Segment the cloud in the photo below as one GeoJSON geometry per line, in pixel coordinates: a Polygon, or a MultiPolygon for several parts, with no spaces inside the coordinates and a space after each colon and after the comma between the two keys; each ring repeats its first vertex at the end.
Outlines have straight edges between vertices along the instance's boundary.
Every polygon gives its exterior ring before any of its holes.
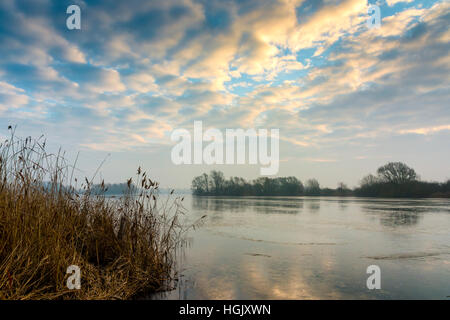
{"type": "Polygon", "coordinates": [[[431,134],[445,130],[450,130],[450,125],[443,125],[439,126],[433,127],[420,128],[404,130],[400,130],[399,134],[407,134],[412,133],[416,134],[425,135],[431,134]]]}
{"type": "Polygon", "coordinates": [[[151,75],[146,73],[134,73],[127,77],[126,82],[127,80],[127,87],[131,89],[139,92],[144,93],[152,91],[157,91],[159,87],[157,86],[155,82],[155,78],[151,75]]]}
{"type": "Polygon", "coordinates": [[[120,73],[116,70],[87,64],[67,64],[60,67],[59,71],[65,75],[69,79],[78,85],[84,90],[96,93],[113,92],[120,92],[126,89],[125,85],[121,81],[120,73]]]}
{"type": "Polygon", "coordinates": [[[18,108],[25,105],[29,104],[29,97],[25,94],[25,90],[16,87],[12,85],[2,81],[0,81],[0,112],[4,111],[10,108],[18,108]]]}
{"type": "Polygon", "coordinates": [[[167,143],[170,130],[191,125],[194,120],[202,120],[206,125],[220,128],[255,127],[280,128],[282,142],[289,146],[289,152],[315,152],[308,159],[342,159],[338,152],[332,156],[320,154],[319,150],[357,146],[377,146],[384,137],[403,136],[414,133],[430,138],[435,132],[446,134],[449,121],[449,42],[448,19],[450,8],[448,2],[423,3],[419,1],[389,1],[381,5],[383,16],[381,28],[367,29],[367,0],[317,1],[307,0],[215,1],[174,0],[162,1],[110,1],[80,2],[82,9],[82,30],[70,31],[65,28],[65,6],[63,2],[42,1],[31,4],[11,0],[0,3],[0,109],[8,119],[26,122],[36,128],[60,128],[61,133],[78,132],[79,145],[97,150],[133,150],[151,144],[160,146],[167,143]]]}
{"type": "Polygon", "coordinates": [[[409,3],[415,1],[413,0],[386,0],[386,2],[389,6],[393,6],[398,3],[409,3]]]}

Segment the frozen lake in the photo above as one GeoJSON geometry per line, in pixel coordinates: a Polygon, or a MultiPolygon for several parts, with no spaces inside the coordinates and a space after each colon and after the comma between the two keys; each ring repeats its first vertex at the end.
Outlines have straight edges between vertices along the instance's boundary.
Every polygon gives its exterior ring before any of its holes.
{"type": "Polygon", "coordinates": [[[450,295],[450,199],[424,199],[420,200],[317,197],[203,197],[186,196],[184,203],[191,221],[207,215],[204,226],[189,233],[189,245],[186,249],[180,268],[182,276],[177,289],[159,296],[164,299],[447,299],[450,295]],[[365,283],[370,275],[365,272],[369,265],[378,265],[381,270],[381,289],[369,290],[365,283]]]}

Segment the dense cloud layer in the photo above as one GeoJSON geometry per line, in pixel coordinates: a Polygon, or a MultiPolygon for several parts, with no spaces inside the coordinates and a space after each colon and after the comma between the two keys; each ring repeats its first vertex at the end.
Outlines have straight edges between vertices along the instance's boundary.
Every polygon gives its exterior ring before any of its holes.
{"type": "MultiPolygon", "coordinates": [[[[382,20],[380,29],[367,29],[367,2],[363,0],[319,1],[286,0],[238,1],[210,1],[176,0],[154,1],[127,0],[69,1],[23,1],[5,0],[0,3],[0,124],[20,123],[34,134],[42,132],[41,127],[51,128],[46,132],[57,132],[61,144],[69,141],[81,148],[109,151],[134,150],[159,146],[164,149],[170,142],[169,135],[173,129],[192,126],[193,120],[203,120],[205,125],[221,128],[254,127],[281,128],[280,137],[285,145],[284,161],[329,162],[380,156],[379,150],[372,152],[367,148],[391,140],[391,150],[406,137],[412,141],[419,135],[429,137],[444,134],[448,137],[450,127],[449,90],[450,4],[444,1],[380,1],[382,20]],[[70,31],[65,27],[67,6],[74,3],[81,5],[82,29],[70,31]],[[351,146],[361,148],[362,157],[351,146]]],[[[401,156],[390,153],[381,156],[396,157],[401,156]]]]}

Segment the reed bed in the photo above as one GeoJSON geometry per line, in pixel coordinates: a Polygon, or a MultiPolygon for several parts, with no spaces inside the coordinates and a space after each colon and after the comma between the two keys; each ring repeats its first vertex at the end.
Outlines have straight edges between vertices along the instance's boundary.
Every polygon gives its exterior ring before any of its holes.
{"type": "Polygon", "coordinates": [[[128,190],[116,200],[110,200],[101,193],[91,192],[92,182],[87,179],[80,184],[74,176],[74,165],[68,165],[62,152],[54,154],[46,152],[45,139],[17,138],[10,127],[11,137],[0,145],[0,299],[132,299],[145,297],[152,293],[169,289],[170,285],[177,276],[175,269],[177,251],[183,246],[186,231],[201,221],[187,227],[180,222],[180,215],[185,214],[180,198],[172,195],[163,200],[158,195],[158,183],[153,181],[139,167],[136,178],[128,180],[128,190]],[[69,289],[66,282],[69,276],[66,269],[72,265],[78,266],[81,271],[81,289],[69,289]]]}

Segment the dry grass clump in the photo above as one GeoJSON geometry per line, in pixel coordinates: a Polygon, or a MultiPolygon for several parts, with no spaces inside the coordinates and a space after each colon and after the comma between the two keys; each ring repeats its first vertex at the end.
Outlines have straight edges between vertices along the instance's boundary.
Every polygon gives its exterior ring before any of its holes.
{"type": "Polygon", "coordinates": [[[0,299],[132,299],[165,289],[176,276],[174,272],[175,255],[183,240],[183,234],[188,228],[182,227],[178,216],[184,212],[179,198],[168,197],[167,201],[159,201],[157,195],[158,183],[152,181],[139,168],[136,182],[139,188],[133,188],[132,179],[128,181],[128,192],[118,199],[113,200],[91,193],[92,182],[87,180],[81,185],[85,192],[78,192],[75,187],[71,187],[73,171],[66,163],[62,154],[48,154],[45,150],[45,140],[31,138],[17,139],[12,129],[11,138],[0,145],[0,299]],[[69,290],[65,282],[69,276],[66,272],[69,265],[78,265],[81,270],[81,290],[69,290]]]}

